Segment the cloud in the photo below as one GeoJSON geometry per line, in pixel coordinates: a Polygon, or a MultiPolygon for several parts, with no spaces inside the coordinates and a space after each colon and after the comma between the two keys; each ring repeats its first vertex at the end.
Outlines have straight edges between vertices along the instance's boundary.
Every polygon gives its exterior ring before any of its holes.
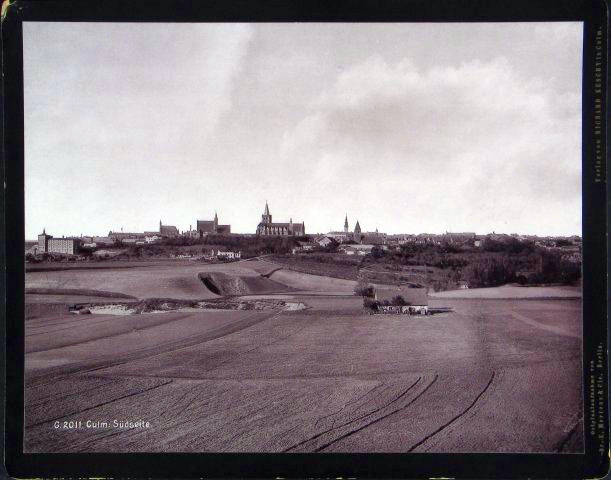
{"type": "Polygon", "coordinates": [[[198,218],[212,218],[215,208],[234,231],[253,232],[267,198],[277,220],[305,220],[309,232],[340,228],[347,211],[352,225],[357,216],[364,228],[400,232],[437,231],[454,228],[482,232],[507,229],[535,233],[572,233],[580,230],[581,23],[431,24],[120,24],[24,22],[26,198],[26,235],[31,238],[45,225],[57,233],[104,233],[111,229],[149,230],[161,219],[185,229],[198,218]]]}
{"type": "Polygon", "coordinates": [[[475,61],[421,71],[408,58],[391,64],[380,56],[374,56],[340,73],[333,84],[312,101],[308,114],[284,135],[282,153],[304,165],[316,165],[317,180],[303,188],[314,192],[331,182],[336,189],[348,184],[364,217],[404,231],[440,230],[441,225],[470,229],[475,227],[502,230],[504,226],[523,231],[578,229],[580,224],[581,107],[579,94],[569,92],[559,95],[545,77],[521,77],[506,58],[499,57],[487,62],[475,61]],[[320,182],[321,168],[326,168],[329,175],[326,182],[320,182]],[[329,158],[335,158],[334,164],[329,166],[329,158]]]}
{"type": "MultiPolygon", "coordinates": [[[[58,192],[44,187],[44,178],[50,175],[65,179],[64,189],[86,188],[95,192],[96,204],[110,213],[87,223],[63,227],[70,230],[99,230],[99,223],[116,229],[116,213],[124,209],[122,196],[133,203],[146,204],[156,217],[174,215],[181,191],[195,188],[187,179],[197,177],[202,179],[197,188],[205,188],[210,179],[203,163],[222,117],[232,108],[233,87],[252,37],[252,26],[245,24],[54,24],[25,22],[24,31],[26,188],[30,192],[25,200],[30,226],[49,224],[49,212],[59,212],[58,192]]],[[[121,221],[140,229],[151,228],[150,219],[142,216],[142,208],[132,208],[132,215],[124,215],[121,221]]]]}

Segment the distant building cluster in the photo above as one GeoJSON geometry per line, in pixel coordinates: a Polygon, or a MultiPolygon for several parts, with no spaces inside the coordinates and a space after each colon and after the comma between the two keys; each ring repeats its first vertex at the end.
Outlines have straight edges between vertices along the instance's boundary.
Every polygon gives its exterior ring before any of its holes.
{"type": "Polygon", "coordinates": [[[331,239],[341,244],[344,243],[355,243],[369,245],[385,245],[387,242],[387,234],[378,232],[377,227],[375,232],[362,232],[362,231],[359,221],[357,220],[353,231],[350,231],[349,226],[348,218],[346,214],[343,231],[332,231],[319,238],[319,241],[328,242],[328,240],[325,240],[321,237],[326,237],[327,239],[331,239]]]}
{"type": "Polygon", "coordinates": [[[112,242],[119,241],[125,244],[141,244],[152,243],[165,238],[175,238],[181,235],[176,226],[168,225],[163,225],[160,219],[158,231],[133,232],[125,232],[121,231],[117,232],[110,231],[108,237],[112,242]]]}
{"type": "MultiPolygon", "coordinates": [[[[106,237],[95,236],[55,238],[44,231],[39,235],[37,244],[30,249],[30,253],[54,253],[70,255],[77,254],[83,248],[89,250],[121,243],[138,245],[151,244],[165,240],[181,237],[202,239],[210,235],[224,235],[297,237],[291,248],[293,254],[322,250],[337,252],[347,255],[364,256],[371,253],[374,248],[386,250],[405,245],[449,245],[454,248],[470,250],[474,248],[494,251],[495,245],[517,241],[528,241],[541,248],[560,252],[564,261],[575,263],[581,263],[581,240],[580,236],[562,237],[540,237],[532,235],[504,234],[491,233],[486,235],[478,235],[474,232],[446,232],[442,234],[388,234],[377,231],[363,231],[358,218],[352,230],[346,213],[342,230],[332,230],[327,233],[306,235],[305,222],[294,222],[291,217],[288,222],[274,222],[267,201],[255,234],[250,233],[232,234],[231,224],[220,224],[217,211],[212,220],[196,219],[195,228],[190,227],[188,231],[180,231],[175,225],[164,225],[160,219],[158,230],[139,232],[110,231],[106,237]]],[[[231,252],[217,251],[211,257],[230,259],[241,259],[241,252],[231,252]]],[[[466,283],[459,288],[469,288],[466,283]]]]}

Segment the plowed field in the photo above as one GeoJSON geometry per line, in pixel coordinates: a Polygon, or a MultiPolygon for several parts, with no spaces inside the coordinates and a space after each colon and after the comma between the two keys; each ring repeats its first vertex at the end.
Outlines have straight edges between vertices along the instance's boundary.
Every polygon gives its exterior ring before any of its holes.
{"type": "MultiPolygon", "coordinates": [[[[55,314],[26,319],[26,414],[25,449],[29,452],[554,452],[580,452],[583,448],[581,389],[581,303],[579,299],[519,299],[437,298],[429,301],[432,306],[453,307],[453,312],[430,316],[368,315],[361,309],[361,299],[347,296],[352,285],[345,281],[279,271],[269,277],[286,288],[282,297],[305,303],[310,308],[298,311],[200,311],[157,313],[128,316],[55,314]],[[148,428],[133,422],[149,422],[148,428]]],[[[66,288],[89,288],[151,297],[150,292],[202,296],[207,291],[197,276],[202,266],[189,266],[187,271],[133,269],[93,272],[48,272],[47,283],[56,281],[66,288]],[[174,278],[194,279],[177,286],[174,278]]],[[[270,271],[254,261],[213,267],[227,275],[260,277],[255,268],[270,271]]],[[[28,274],[29,284],[45,282],[44,274],[28,274]]]]}

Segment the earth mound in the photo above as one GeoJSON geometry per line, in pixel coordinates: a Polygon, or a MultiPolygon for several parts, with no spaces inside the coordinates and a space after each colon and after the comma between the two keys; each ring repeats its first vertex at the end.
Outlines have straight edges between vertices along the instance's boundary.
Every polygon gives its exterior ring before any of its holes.
{"type": "Polygon", "coordinates": [[[239,276],[230,275],[220,272],[206,272],[198,275],[204,286],[216,295],[227,296],[276,293],[292,291],[290,287],[261,276],[247,276],[237,275],[239,276]]]}

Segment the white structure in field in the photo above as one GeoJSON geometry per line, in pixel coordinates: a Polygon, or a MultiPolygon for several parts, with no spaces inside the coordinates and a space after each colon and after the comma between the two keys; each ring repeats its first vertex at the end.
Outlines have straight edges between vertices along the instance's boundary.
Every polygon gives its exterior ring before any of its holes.
{"type": "Polygon", "coordinates": [[[236,252],[232,251],[224,251],[218,250],[215,252],[214,248],[211,252],[212,257],[222,258],[227,259],[240,259],[241,257],[241,251],[236,252]]]}

